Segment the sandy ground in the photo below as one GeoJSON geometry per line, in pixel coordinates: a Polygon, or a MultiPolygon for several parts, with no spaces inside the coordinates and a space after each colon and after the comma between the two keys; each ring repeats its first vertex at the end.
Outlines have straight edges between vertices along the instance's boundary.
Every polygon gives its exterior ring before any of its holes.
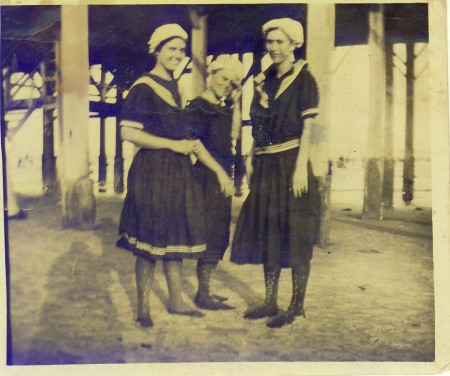
{"type": "MultiPolygon", "coordinates": [[[[13,365],[49,364],[188,362],[212,361],[434,361],[434,316],[431,212],[427,210],[403,210],[387,213],[383,222],[362,221],[358,215],[342,211],[334,213],[330,237],[331,243],[326,249],[316,248],[306,300],[306,319],[300,318],[291,325],[280,329],[268,329],[264,320],[248,321],[242,318],[243,311],[261,302],[264,297],[262,266],[238,266],[230,263],[228,252],[216,273],[215,292],[229,296],[229,303],[237,307],[232,311],[206,312],[206,317],[197,319],[167,314],[167,289],[161,265],[158,266],[152,302],[152,316],[156,324],[151,330],[143,330],[135,325],[136,296],[134,280],[134,255],[115,247],[117,227],[122,198],[98,198],[97,228],[92,231],[63,230],[61,226],[61,212],[58,204],[48,199],[21,200],[29,209],[29,220],[9,222],[10,289],[13,365]]],[[[196,292],[195,261],[186,261],[184,271],[186,300],[191,302],[196,292]]],[[[289,305],[291,291],[290,270],[282,271],[279,299],[280,308],[285,309],[289,305]]],[[[234,216],[238,213],[242,199],[235,199],[234,216]]]]}

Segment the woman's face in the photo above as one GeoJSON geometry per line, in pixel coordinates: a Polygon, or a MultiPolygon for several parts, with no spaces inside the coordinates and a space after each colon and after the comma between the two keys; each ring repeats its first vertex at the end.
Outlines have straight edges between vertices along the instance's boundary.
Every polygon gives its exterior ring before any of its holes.
{"type": "Polygon", "coordinates": [[[295,48],[294,44],[284,32],[279,29],[274,30],[270,31],[266,34],[265,43],[265,47],[271,58],[275,64],[280,64],[289,59],[291,55],[295,48]]]}
{"type": "Polygon", "coordinates": [[[164,44],[161,48],[157,54],[157,62],[163,66],[167,71],[173,72],[178,66],[181,61],[185,56],[186,50],[186,43],[183,39],[179,38],[175,38],[164,44]]]}
{"type": "Polygon", "coordinates": [[[228,97],[233,89],[233,85],[234,76],[233,72],[226,68],[222,69],[216,71],[211,74],[210,88],[218,98],[224,97],[228,97]]]}

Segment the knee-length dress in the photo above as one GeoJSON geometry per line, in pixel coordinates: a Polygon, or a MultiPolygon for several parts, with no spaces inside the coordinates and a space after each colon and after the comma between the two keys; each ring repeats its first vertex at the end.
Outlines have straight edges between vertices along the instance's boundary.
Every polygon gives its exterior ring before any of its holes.
{"type": "Polygon", "coordinates": [[[238,220],[231,251],[231,261],[238,264],[262,264],[285,267],[309,262],[312,257],[317,221],[320,211],[320,199],[317,179],[313,176],[310,163],[308,163],[308,193],[299,198],[294,197],[291,188],[305,119],[316,116],[318,112],[318,95],[317,86],[314,79],[306,67],[306,61],[300,60],[294,64],[294,68],[278,79],[272,66],[265,73],[264,90],[268,95],[268,107],[261,105],[255,98],[251,109],[254,143],[253,173],[250,184],[250,192],[244,203],[238,220]]]}
{"type": "MultiPolygon", "coordinates": [[[[206,249],[203,194],[201,185],[194,177],[192,164],[188,156],[165,149],[149,149],[141,148],[133,159],[128,175],[126,196],[121,214],[117,245],[151,260],[164,259],[199,258],[206,249]]],[[[134,127],[157,136],[177,140],[188,138],[180,107],[180,101],[176,81],[167,81],[150,74],[146,74],[137,80],[130,90],[124,102],[121,121],[121,126],[134,127]]]]}
{"type": "MultiPolygon", "coordinates": [[[[213,158],[222,166],[227,173],[231,176],[235,157],[232,151],[232,139],[231,135],[232,125],[232,110],[229,105],[224,106],[213,104],[201,97],[197,97],[190,102],[186,109],[187,119],[186,123],[192,138],[200,139],[213,158]]],[[[214,262],[222,259],[229,244],[232,198],[224,196],[219,183],[216,174],[199,162],[195,164],[197,178],[201,183],[203,188],[205,203],[206,229],[206,236],[207,249],[204,255],[205,260],[214,262]]]]}

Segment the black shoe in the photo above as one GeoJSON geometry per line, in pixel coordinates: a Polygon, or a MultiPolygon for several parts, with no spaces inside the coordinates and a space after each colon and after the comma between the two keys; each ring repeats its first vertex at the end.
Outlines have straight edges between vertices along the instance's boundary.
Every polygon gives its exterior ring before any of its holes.
{"type": "Polygon", "coordinates": [[[197,307],[202,309],[209,310],[230,310],[234,309],[234,307],[227,304],[222,301],[219,300],[214,298],[214,296],[210,296],[202,297],[201,298],[199,294],[197,294],[194,300],[195,303],[197,307]]]}
{"type": "Polygon", "coordinates": [[[269,327],[270,328],[279,328],[292,323],[294,322],[296,317],[298,316],[302,316],[306,319],[306,316],[303,308],[300,309],[296,310],[289,310],[270,321],[265,325],[269,327]]]}
{"type": "Polygon", "coordinates": [[[226,297],[218,295],[212,294],[214,295],[211,295],[212,298],[218,301],[223,302],[228,300],[228,297],[226,297]]]}
{"type": "Polygon", "coordinates": [[[251,311],[246,312],[244,315],[244,319],[248,319],[252,320],[257,319],[273,316],[277,314],[279,308],[265,305],[263,306],[255,309],[251,311]]]}
{"type": "Polygon", "coordinates": [[[15,215],[8,216],[8,220],[24,220],[28,218],[28,213],[25,211],[21,209],[20,209],[18,213],[14,214],[15,215]]]}
{"type": "Polygon", "coordinates": [[[154,326],[153,322],[150,316],[146,316],[148,317],[141,317],[143,318],[138,317],[136,321],[140,327],[145,328],[150,328],[154,326]]]}

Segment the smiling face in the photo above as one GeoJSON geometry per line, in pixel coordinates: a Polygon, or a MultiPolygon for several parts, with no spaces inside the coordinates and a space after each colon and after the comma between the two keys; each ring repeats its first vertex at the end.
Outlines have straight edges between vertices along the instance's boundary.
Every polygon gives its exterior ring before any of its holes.
{"type": "Polygon", "coordinates": [[[279,29],[275,29],[270,31],[266,34],[265,41],[265,47],[271,58],[275,64],[280,64],[284,62],[290,58],[295,48],[295,46],[289,38],[284,32],[279,29]]]}
{"type": "Polygon", "coordinates": [[[225,68],[212,72],[211,75],[210,88],[213,92],[217,98],[228,97],[233,89],[233,81],[235,78],[235,76],[231,70],[225,68]]]}
{"type": "Polygon", "coordinates": [[[170,40],[163,45],[156,54],[157,54],[157,64],[161,65],[165,69],[170,72],[175,71],[179,64],[186,55],[186,43],[183,39],[179,38],[174,39],[170,40]]]}

